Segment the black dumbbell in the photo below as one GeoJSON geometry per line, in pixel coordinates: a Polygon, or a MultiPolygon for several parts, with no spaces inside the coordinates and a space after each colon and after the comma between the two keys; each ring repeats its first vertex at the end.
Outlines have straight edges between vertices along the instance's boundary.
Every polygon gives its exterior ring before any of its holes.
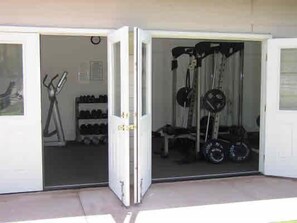
{"type": "Polygon", "coordinates": [[[91,124],[87,124],[87,134],[90,135],[92,134],[93,130],[93,126],[91,124]]]}
{"type": "Polygon", "coordinates": [[[95,97],[96,96],[92,95],[90,97],[90,103],[95,103],[95,97]]]}
{"type": "Polygon", "coordinates": [[[99,95],[98,103],[99,102],[100,103],[104,103],[104,99],[103,95],[99,95]]]}
{"type": "Polygon", "coordinates": [[[86,110],[84,116],[85,119],[87,119],[91,118],[91,112],[88,110],[86,110]]]}
{"type": "Polygon", "coordinates": [[[88,95],[86,97],[86,103],[90,103],[91,101],[91,97],[92,96],[88,95]]]}
{"type": "Polygon", "coordinates": [[[91,141],[92,139],[92,144],[97,145],[100,143],[100,139],[97,137],[96,136],[92,137],[91,141]]]}
{"type": "Polygon", "coordinates": [[[90,145],[91,141],[92,140],[88,137],[84,137],[83,142],[84,144],[89,145],[90,145]]]}
{"type": "Polygon", "coordinates": [[[103,102],[106,103],[108,102],[107,95],[103,95],[103,102]]]}
{"type": "Polygon", "coordinates": [[[94,108],[91,112],[91,118],[96,119],[97,117],[97,112],[94,108]]]}
{"type": "Polygon", "coordinates": [[[78,102],[83,102],[83,97],[82,94],[79,98],[78,102]]]}
{"type": "Polygon", "coordinates": [[[98,135],[99,133],[100,135],[100,126],[98,124],[94,124],[93,129],[94,127],[94,134],[98,135]]]}
{"type": "Polygon", "coordinates": [[[88,129],[86,125],[84,124],[83,123],[80,127],[80,134],[83,135],[88,134],[88,129]]]}
{"type": "Polygon", "coordinates": [[[97,114],[97,118],[102,118],[102,110],[98,109],[96,112],[97,114]]]}

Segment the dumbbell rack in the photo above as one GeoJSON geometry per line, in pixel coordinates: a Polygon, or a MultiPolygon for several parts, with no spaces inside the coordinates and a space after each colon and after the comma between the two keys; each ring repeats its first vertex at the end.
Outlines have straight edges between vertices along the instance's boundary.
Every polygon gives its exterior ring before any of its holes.
{"type": "Polygon", "coordinates": [[[89,137],[91,139],[92,137],[96,137],[100,138],[103,136],[107,136],[107,134],[81,134],[80,129],[80,125],[85,124],[98,124],[103,123],[107,124],[108,118],[84,118],[80,117],[80,111],[82,110],[86,110],[99,109],[108,111],[107,110],[107,103],[105,102],[97,102],[99,101],[93,102],[81,102],[79,97],[75,97],[75,119],[76,137],[76,141],[81,142],[83,141],[85,137],[89,137]],[[83,109],[82,104],[86,104],[85,105],[83,109]],[[102,105],[104,106],[99,106],[102,105]]]}

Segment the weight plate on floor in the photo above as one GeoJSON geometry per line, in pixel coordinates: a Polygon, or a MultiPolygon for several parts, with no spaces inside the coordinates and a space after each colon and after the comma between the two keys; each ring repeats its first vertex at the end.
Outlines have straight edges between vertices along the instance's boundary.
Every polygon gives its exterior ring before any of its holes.
{"type": "Polygon", "coordinates": [[[241,142],[236,142],[231,145],[229,151],[229,157],[232,161],[237,162],[242,162],[246,160],[250,157],[251,153],[251,151],[250,149],[245,143],[241,142]]]}
{"type": "Polygon", "coordinates": [[[223,147],[211,147],[208,152],[208,154],[207,158],[209,162],[216,164],[222,163],[225,159],[225,152],[223,147]]]}
{"type": "Polygon", "coordinates": [[[204,158],[213,163],[219,163],[224,161],[226,156],[226,151],[224,148],[223,143],[219,142],[221,141],[217,139],[210,139],[202,146],[201,151],[204,158]]]}

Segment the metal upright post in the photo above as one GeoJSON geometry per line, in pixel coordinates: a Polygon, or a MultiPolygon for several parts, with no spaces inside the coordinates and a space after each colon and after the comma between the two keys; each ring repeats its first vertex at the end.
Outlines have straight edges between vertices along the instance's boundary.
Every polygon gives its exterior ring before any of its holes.
{"type": "Polygon", "coordinates": [[[242,126],[242,122],[243,116],[242,114],[243,110],[243,88],[244,70],[244,49],[243,47],[240,51],[240,71],[239,88],[238,111],[238,126],[242,126]]]}
{"type": "Polygon", "coordinates": [[[200,103],[201,97],[200,99],[201,83],[201,64],[200,66],[198,62],[195,70],[195,74],[193,75],[197,75],[197,88],[196,97],[197,101],[196,112],[196,154],[197,158],[199,156],[200,148],[200,113],[200,103]]]}
{"type": "Polygon", "coordinates": [[[172,126],[175,127],[176,127],[176,96],[177,80],[177,62],[176,58],[173,57],[172,64],[172,126]]]}

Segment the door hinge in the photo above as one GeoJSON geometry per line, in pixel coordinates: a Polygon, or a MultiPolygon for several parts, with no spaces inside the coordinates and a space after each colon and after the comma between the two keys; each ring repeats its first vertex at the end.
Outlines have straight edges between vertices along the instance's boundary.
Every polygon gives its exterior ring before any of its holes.
{"type": "Polygon", "coordinates": [[[143,195],[143,178],[141,178],[140,183],[140,201],[142,201],[143,195]]]}
{"type": "Polygon", "coordinates": [[[121,118],[123,118],[128,119],[129,117],[129,113],[125,112],[122,112],[121,114],[121,118]]]}
{"type": "Polygon", "coordinates": [[[123,203],[124,199],[124,182],[122,181],[120,181],[121,187],[121,200],[123,203]]]}
{"type": "Polygon", "coordinates": [[[119,125],[118,128],[119,131],[126,131],[135,130],[137,128],[136,125],[119,125]]]}

